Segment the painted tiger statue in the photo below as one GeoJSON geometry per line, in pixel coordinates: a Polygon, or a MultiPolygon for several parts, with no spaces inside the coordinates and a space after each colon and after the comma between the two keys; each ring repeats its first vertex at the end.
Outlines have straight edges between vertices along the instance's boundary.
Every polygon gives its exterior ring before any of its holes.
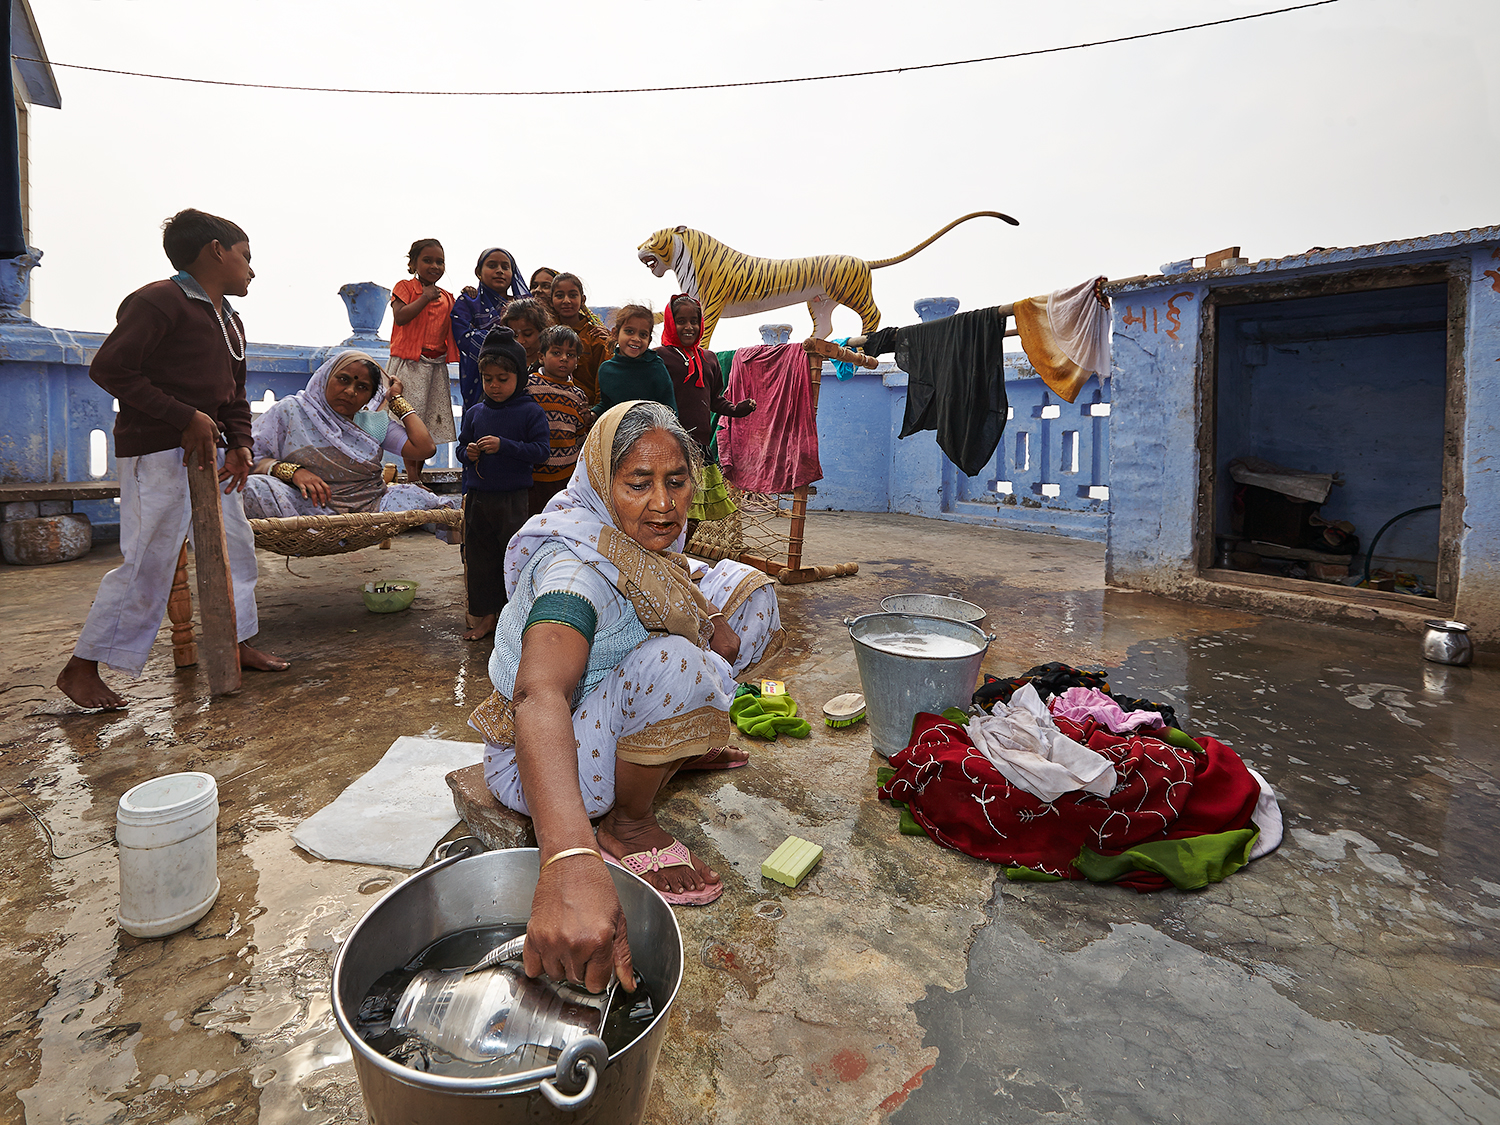
{"type": "Polygon", "coordinates": [[[861,316],[863,334],[870,335],[880,326],[881,314],[872,297],[872,270],[906,261],[961,223],[977,217],[994,217],[1016,226],[1018,220],[997,211],[979,211],[958,218],[900,256],[869,262],[850,255],[831,254],[791,259],[770,259],[745,255],[700,231],[681,226],[659,230],[638,247],[638,259],[661,278],[669,268],[675,273],[680,291],[699,300],[703,314],[701,346],[708,347],[717,319],[748,315],[805,301],[813,318],[815,338],[826,338],[831,328],[831,310],[841,304],[861,316]]]}

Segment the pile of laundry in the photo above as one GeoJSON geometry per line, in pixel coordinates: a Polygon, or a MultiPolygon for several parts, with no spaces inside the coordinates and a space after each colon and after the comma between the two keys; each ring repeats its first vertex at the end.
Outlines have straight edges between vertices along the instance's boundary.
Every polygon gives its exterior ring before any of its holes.
{"type": "Polygon", "coordinates": [[[910,743],[879,772],[879,796],[904,808],[903,821],[944,846],[1005,866],[1010,879],[1041,881],[1076,879],[1115,883],[1146,893],[1171,885],[1188,891],[1216,882],[1280,845],[1283,819],[1270,785],[1228,746],[1203,734],[1192,738],[1178,726],[1173,707],[1111,694],[1104,674],[1051,663],[1004,682],[988,677],[975,694],[973,713],[918,714],[910,743]]]}

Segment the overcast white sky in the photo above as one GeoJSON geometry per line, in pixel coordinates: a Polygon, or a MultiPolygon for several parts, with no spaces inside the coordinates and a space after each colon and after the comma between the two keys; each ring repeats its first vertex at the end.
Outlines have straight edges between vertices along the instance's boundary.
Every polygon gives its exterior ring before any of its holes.
{"type": "MultiPolygon", "coordinates": [[[[556,98],[426,98],[223,89],[58,69],[64,109],[32,113],[32,240],[46,255],[33,277],[34,318],[52,327],[106,331],[124,294],[171,271],[160,250],[159,222],[189,205],[230,216],[249,232],[258,277],[240,306],[253,340],[325,346],[349,335],[337,287],[352,280],[392,285],[405,275],[405,248],[417,237],[441,238],[448,255],[447,289],[467,284],[479,250],[504,244],[528,273],[540,263],[580,273],[595,305],[644,298],[658,307],[676,288],[637,262],[635,247],[658,228],[686,223],[748,253],[777,257],[841,251],[873,259],[900,253],[964,211],[998,208],[1022,220],[1019,229],[976,219],[909,261],[874,275],[885,324],[909,323],[917,296],[955,295],[970,309],[1047,291],[1097,273],[1123,277],[1237,243],[1251,259],[1500,223],[1500,4],[1492,0],[1344,0],[1324,7],[1178,35],[1030,59],[826,83],[713,92],[556,98]]],[[[917,64],[1081,42],[1281,7],[1296,0],[921,0],[644,0],[406,3],[359,0],[31,0],[53,61],[270,84],[474,90],[689,84],[917,64]]],[[[804,306],[721,323],[717,347],[759,342],[758,323],[787,320],[803,335],[811,322],[804,306]]],[[[857,317],[840,309],[835,334],[858,331],[857,317]]]]}

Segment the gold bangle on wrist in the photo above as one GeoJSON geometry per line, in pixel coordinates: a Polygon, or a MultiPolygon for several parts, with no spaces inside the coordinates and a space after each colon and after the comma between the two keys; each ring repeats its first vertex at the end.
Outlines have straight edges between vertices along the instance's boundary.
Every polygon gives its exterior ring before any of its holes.
{"type": "Polygon", "coordinates": [[[388,407],[391,412],[396,415],[398,421],[411,413],[415,413],[415,409],[401,395],[391,396],[388,402],[388,407]]]}
{"type": "Polygon", "coordinates": [[[277,461],[270,470],[270,475],[291,485],[295,473],[304,466],[295,463],[284,461],[277,461]]]}
{"type": "Polygon", "coordinates": [[[553,863],[564,858],[581,855],[592,855],[603,861],[601,853],[595,849],[586,847],[576,847],[557,852],[544,862],[539,870],[544,870],[553,863]]]}

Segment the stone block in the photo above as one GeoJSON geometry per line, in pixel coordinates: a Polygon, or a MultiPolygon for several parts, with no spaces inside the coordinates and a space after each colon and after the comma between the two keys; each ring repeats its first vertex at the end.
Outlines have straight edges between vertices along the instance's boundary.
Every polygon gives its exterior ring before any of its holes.
{"type": "Polygon", "coordinates": [[[492,849],[536,847],[536,839],[531,819],[500,804],[485,784],[483,763],[479,763],[447,774],[446,781],[453,792],[455,808],[471,832],[492,849]]]}
{"type": "Polygon", "coordinates": [[[13,565],[41,565],[72,560],[87,554],[92,545],[92,528],[87,515],[74,513],[0,522],[0,553],[6,563],[13,565]]]}
{"type": "Polygon", "coordinates": [[[0,503],[0,521],[7,522],[34,519],[41,515],[38,501],[12,501],[0,503]]]}
{"type": "Polygon", "coordinates": [[[58,500],[37,501],[38,516],[48,516],[69,514],[73,513],[73,501],[69,499],[62,499],[58,500]]]}

